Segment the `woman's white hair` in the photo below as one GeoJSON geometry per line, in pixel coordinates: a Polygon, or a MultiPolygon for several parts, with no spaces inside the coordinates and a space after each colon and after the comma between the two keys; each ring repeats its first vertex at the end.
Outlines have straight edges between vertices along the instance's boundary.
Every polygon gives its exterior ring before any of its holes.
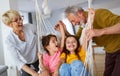
{"type": "Polygon", "coordinates": [[[12,22],[12,18],[13,19],[19,18],[17,17],[20,16],[19,12],[15,10],[9,10],[5,12],[2,16],[2,20],[4,24],[8,25],[12,22]]]}

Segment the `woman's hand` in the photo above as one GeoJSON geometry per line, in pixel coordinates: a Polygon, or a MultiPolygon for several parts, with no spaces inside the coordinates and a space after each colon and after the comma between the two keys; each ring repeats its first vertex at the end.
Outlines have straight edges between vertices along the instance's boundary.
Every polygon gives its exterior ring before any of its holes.
{"type": "Polygon", "coordinates": [[[32,76],[39,76],[39,73],[35,72],[32,76]]]}

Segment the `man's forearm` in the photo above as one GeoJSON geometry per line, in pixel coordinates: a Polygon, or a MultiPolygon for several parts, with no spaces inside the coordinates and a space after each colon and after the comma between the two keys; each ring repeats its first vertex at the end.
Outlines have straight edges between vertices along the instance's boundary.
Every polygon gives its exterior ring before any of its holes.
{"type": "Polygon", "coordinates": [[[117,23],[116,25],[109,27],[103,29],[103,30],[104,34],[103,32],[104,35],[111,34],[120,34],[120,23],[117,23]]]}

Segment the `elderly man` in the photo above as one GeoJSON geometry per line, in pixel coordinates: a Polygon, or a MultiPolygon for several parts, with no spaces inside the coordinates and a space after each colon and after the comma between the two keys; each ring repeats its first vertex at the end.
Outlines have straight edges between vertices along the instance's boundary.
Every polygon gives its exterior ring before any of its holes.
{"type": "MultiPolygon", "coordinates": [[[[85,35],[87,36],[88,40],[92,38],[93,38],[93,40],[96,44],[100,46],[104,46],[104,47],[106,51],[105,66],[104,76],[119,76],[120,70],[120,16],[112,13],[112,12],[106,9],[97,9],[93,12],[95,12],[93,24],[93,29],[91,29],[87,30],[85,35]]],[[[73,25],[81,25],[82,23],[86,23],[87,21],[88,16],[88,12],[84,11],[81,7],[77,6],[72,6],[65,9],[65,15],[68,19],[73,25]]],[[[82,29],[80,28],[82,27],[80,27],[76,35],[79,38],[81,34],[82,29]]],[[[92,11],[94,10],[89,10],[92,11]]]]}

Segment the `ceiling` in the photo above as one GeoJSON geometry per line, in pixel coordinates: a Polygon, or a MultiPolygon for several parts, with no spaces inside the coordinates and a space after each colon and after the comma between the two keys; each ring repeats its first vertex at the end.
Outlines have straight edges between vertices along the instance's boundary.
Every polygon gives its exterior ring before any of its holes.
{"type": "MultiPolygon", "coordinates": [[[[53,11],[63,8],[64,8],[71,5],[79,5],[83,7],[84,8],[88,8],[88,4],[87,1],[89,0],[48,0],[48,4],[49,8],[53,11]]],[[[119,8],[120,6],[120,0],[92,0],[92,4],[94,8],[106,8],[110,9],[119,8]]],[[[19,10],[26,11],[30,11],[28,12],[35,11],[35,1],[37,0],[18,0],[18,6],[19,10]]],[[[38,3],[40,8],[41,8],[42,2],[44,0],[38,0],[39,2],[38,3]]]]}
{"type": "MultiPolygon", "coordinates": [[[[84,3],[88,1],[86,0],[63,0],[65,1],[59,0],[48,0],[48,5],[51,10],[54,10],[66,7],[72,5],[79,4],[80,3],[84,3]]],[[[34,11],[35,9],[35,2],[36,0],[18,0],[18,6],[19,10],[28,11],[34,11]]],[[[42,1],[44,0],[37,0],[39,5],[41,9],[42,5],[42,1]]]]}

